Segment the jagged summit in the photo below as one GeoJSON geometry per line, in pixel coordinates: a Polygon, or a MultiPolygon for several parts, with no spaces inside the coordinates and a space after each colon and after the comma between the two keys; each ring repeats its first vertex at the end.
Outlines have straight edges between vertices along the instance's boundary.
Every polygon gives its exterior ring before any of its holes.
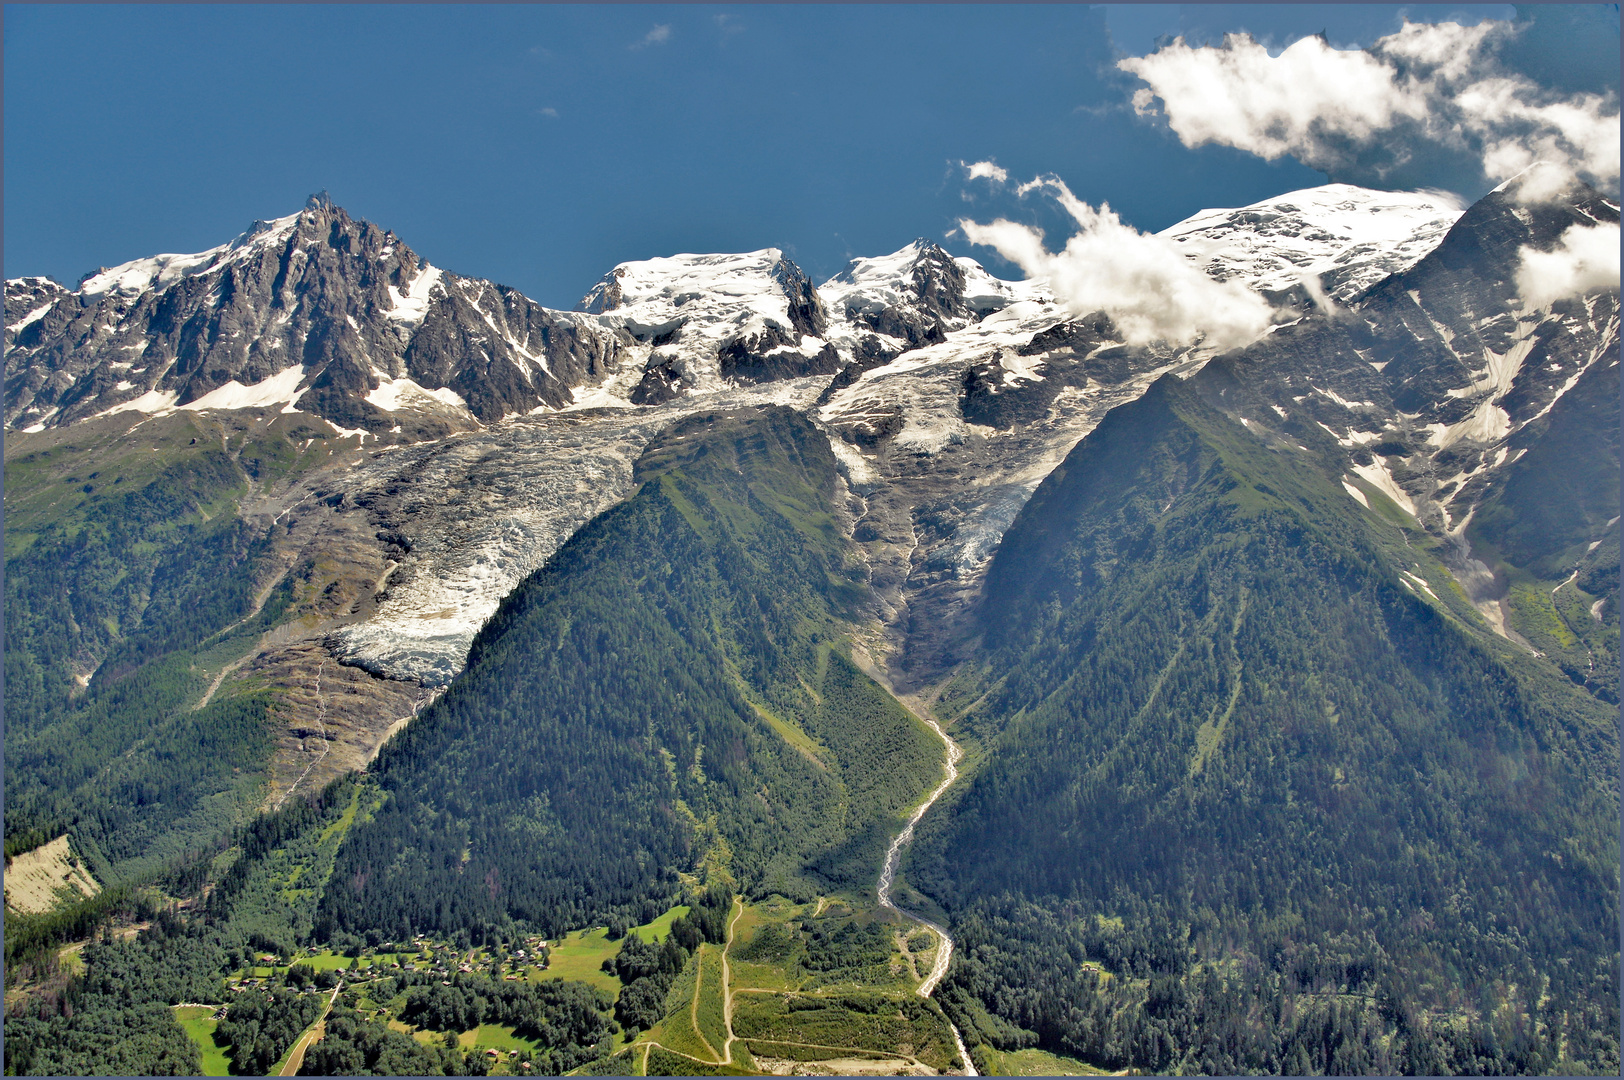
{"type": "Polygon", "coordinates": [[[309,413],[358,438],[412,439],[437,436],[541,408],[567,407],[572,387],[603,380],[631,339],[576,316],[548,311],[510,288],[446,273],[418,256],[392,232],[351,217],[322,191],[295,214],[255,223],[232,241],[200,253],[156,255],[93,273],[72,292],[31,282],[7,282],[5,419],[9,428],[37,429],[130,410],[151,414],[181,409],[270,408],[309,413]]]}

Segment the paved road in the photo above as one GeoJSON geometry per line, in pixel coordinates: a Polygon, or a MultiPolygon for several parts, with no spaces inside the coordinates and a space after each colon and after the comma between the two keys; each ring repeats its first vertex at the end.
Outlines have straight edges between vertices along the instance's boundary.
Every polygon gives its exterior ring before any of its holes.
{"type": "Polygon", "coordinates": [[[338,994],[343,987],[341,982],[332,992],[322,1014],[315,1023],[311,1026],[294,1046],[278,1076],[296,1076],[300,1068],[309,1045],[321,1037],[324,1032],[325,1019],[331,1010],[338,994]]]}

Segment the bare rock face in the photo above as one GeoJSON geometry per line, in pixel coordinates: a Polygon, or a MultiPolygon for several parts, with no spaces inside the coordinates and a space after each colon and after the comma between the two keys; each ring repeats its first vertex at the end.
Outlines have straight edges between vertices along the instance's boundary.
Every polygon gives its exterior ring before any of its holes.
{"type": "Polygon", "coordinates": [[[7,282],[6,427],[57,426],[107,412],[284,406],[315,414],[341,429],[360,429],[378,436],[425,433],[465,429],[531,410],[567,406],[573,387],[600,381],[620,363],[631,340],[588,319],[549,311],[513,290],[443,272],[419,257],[392,232],[352,218],[323,195],[313,197],[299,214],[256,223],[229,244],[195,255],[159,255],[88,275],[73,292],[38,278],[7,282]]]}

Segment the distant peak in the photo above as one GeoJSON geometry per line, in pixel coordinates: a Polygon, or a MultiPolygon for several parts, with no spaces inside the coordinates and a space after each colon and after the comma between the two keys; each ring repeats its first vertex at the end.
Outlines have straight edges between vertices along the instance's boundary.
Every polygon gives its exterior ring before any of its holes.
{"type": "Polygon", "coordinates": [[[324,189],[319,192],[309,196],[305,205],[305,209],[316,210],[334,210],[334,204],[328,192],[324,189]]]}

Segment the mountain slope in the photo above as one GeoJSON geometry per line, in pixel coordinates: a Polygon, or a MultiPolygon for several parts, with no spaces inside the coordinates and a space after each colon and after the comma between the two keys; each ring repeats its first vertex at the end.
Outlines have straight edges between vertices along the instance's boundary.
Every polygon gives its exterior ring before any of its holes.
{"type": "Polygon", "coordinates": [[[437,702],[383,749],[375,770],[390,800],[348,841],[323,904],[325,927],[352,930],[402,923],[445,931],[521,917],[551,933],[669,894],[679,873],[698,863],[710,874],[792,894],[807,892],[806,874],[851,885],[873,879],[893,816],[927,789],[939,769],[940,745],[931,733],[831,647],[865,595],[836,517],[837,472],[825,439],[786,408],[691,416],[657,439],[637,465],[640,485],[630,499],[593,520],[506,601],[472,645],[466,670],[437,702]]]}
{"type": "MultiPolygon", "coordinates": [[[[985,740],[987,761],[922,844],[912,875],[987,944],[986,961],[954,976],[967,994],[1056,1049],[1109,1063],[1223,1072],[1286,1068],[1319,994],[1374,995],[1405,1019],[1360,1011],[1344,1040],[1375,1071],[1474,1070],[1426,1010],[1458,1011],[1460,998],[1529,1026],[1489,1055],[1501,1068],[1551,1068],[1558,1032],[1572,1035],[1545,996],[1575,1012],[1607,1007],[1617,948],[1616,719],[1611,710],[1476,630],[1408,581],[1440,580],[1443,568],[1319,473],[1315,454],[1284,441],[1266,443],[1174,379],[1163,378],[1140,400],[1116,410],[1043,483],[1012,526],[989,569],[982,618],[988,694],[960,721],[985,740]],[[1066,978],[1023,972],[1020,985],[1043,988],[1016,1008],[999,987],[1039,960],[1008,926],[1025,903],[1049,909],[1067,945],[1124,976],[1150,977],[1150,999],[1090,994],[1096,1020],[1066,1019],[1066,978]],[[1256,1007],[1266,1000],[1300,1000],[1304,1016],[1259,1020],[1256,1007]],[[1137,1043],[1110,1047],[1103,1009],[1138,1030],[1137,1043]]],[[[1617,1059],[1617,1044],[1594,1032],[1574,1062],[1600,1068],[1617,1059]]],[[[1316,1071],[1337,1067],[1325,1045],[1310,1060],[1316,1071]]]]}

